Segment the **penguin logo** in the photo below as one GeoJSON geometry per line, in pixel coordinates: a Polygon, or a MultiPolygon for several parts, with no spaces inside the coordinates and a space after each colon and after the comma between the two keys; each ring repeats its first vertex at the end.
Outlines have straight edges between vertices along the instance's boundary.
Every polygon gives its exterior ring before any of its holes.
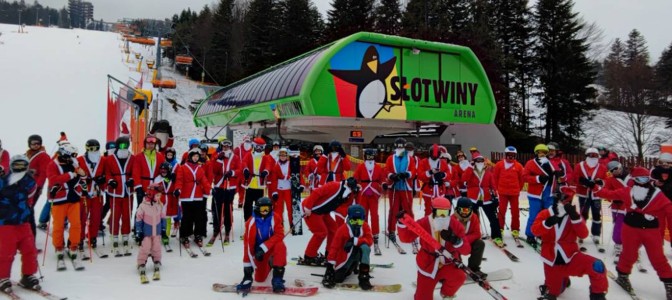
{"type": "Polygon", "coordinates": [[[369,46],[366,50],[359,70],[328,70],[332,75],[340,79],[357,86],[356,103],[356,111],[358,117],[371,118],[375,118],[384,107],[387,101],[387,89],[385,83],[386,78],[390,75],[394,68],[396,61],[396,57],[393,57],[386,62],[381,64],[379,58],[379,54],[374,46],[369,46]]]}

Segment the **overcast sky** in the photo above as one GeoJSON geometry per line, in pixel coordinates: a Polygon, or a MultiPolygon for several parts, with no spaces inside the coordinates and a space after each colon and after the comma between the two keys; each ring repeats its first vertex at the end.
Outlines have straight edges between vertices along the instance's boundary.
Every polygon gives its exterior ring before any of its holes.
{"type": "MultiPolygon", "coordinates": [[[[633,28],[637,28],[643,34],[647,41],[653,63],[657,61],[662,51],[672,43],[672,14],[672,0],[575,0],[575,9],[589,22],[596,22],[605,32],[605,43],[617,38],[627,39],[627,35],[633,28]]],[[[214,0],[87,0],[94,4],[94,18],[109,21],[113,21],[120,18],[166,18],[188,7],[199,12],[204,5],[214,3],[214,0]]],[[[331,0],[312,0],[324,16],[330,7],[331,0]]],[[[53,7],[63,7],[68,0],[40,0],[41,4],[53,7]]]]}

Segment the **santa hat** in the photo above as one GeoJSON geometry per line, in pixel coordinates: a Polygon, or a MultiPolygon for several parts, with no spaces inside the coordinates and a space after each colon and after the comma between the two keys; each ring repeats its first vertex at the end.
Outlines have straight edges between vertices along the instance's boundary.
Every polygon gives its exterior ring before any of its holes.
{"type": "Polygon", "coordinates": [[[576,193],[576,191],[575,187],[571,186],[563,186],[559,188],[560,192],[564,195],[563,201],[565,199],[569,199],[570,202],[574,197],[576,193]]]}
{"type": "Polygon", "coordinates": [[[266,143],[266,142],[263,138],[259,137],[255,138],[254,137],[253,143],[257,145],[265,145],[266,143]]]}
{"type": "Polygon", "coordinates": [[[650,177],[650,172],[648,169],[641,167],[637,167],[633,168],[631,173],[630,176],[634,178],[639,177],[650,177]]]}

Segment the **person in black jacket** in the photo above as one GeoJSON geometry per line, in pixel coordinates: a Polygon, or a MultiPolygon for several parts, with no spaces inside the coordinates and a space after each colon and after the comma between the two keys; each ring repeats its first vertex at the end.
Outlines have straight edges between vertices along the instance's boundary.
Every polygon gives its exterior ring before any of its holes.
{"type": "MultiPolygon", "coordinates": [[[[651,178],[654,179],[653,184],[660,189],[665,196],[672,201],[672,153],[661,153],[658,160],[658,165],[653,168],[651,172],[651,178]]],[[[664,238],[666,228],[672,233],[672,216],[667,215],[665,218],[661,218],[661,224],[660,228],[661,234],[664,238]],[[667,224],[665,227],[665,222],[667,224]]]]}

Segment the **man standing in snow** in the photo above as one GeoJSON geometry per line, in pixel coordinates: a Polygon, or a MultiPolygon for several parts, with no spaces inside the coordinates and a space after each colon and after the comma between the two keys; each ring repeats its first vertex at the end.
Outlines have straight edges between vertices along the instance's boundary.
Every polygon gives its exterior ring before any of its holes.
{"type": "Polygon", "coordinates": [[[505,226],[507,209],[510,203],[511,213],[511,233],[514,238],[518,240],[520,225],[519,196],[524,184],[523,177],[524,168],[516,159],[517,153],[517,149],[512,146],[505,147],[505,159],[501,160],[495,164],[493,171],[495,185],[495,189],[499,196],[498,218],[500,227],[503,233],[505,226]]]}
{"type": "Polygon", "coordinates": [[[550,207],[553,203],[551,195],[557,184],[554,178],[556,169],[547,157],[549,150],[545,144],[539,144],[533,149],[536,157],[528,161],[525,165],[523,176],[524,180],[528,185],[529,215],[526,228],[526,242],[532,246],[537,247],[538,243],[531,230],[534,220],[539,212],[543,209],[550,207]]]}
{"type": "MultiPolygon", "coordinates": [[[[234,153],[235,157],[239,160],[238,164],[243,167],[243,163],[246,156],[252,152],[252,142],[250,136],[245,136],[243,139],[243,143],[234,149],[234,153]]],[[[237,183],[238,184],[236,190],[238,197],[238,207],[239,209],[243,207],[244,200],[245,196],[245,180],[239,179],[237,183]]]]}
{"type": "MultiPolygon", "coordinates": [[[[594,244],[599,244],[599,237],[601,234],[601,199],[593,194],[592,189],[597,185],[604,185],[604,181],[606,177],[607,170],[606,165],[599,164],[598,153],[597,149],[590,148],[585,151],[586,156],[586,160],[576,164],[573,177],[576,181],[576,193],[579,197],[580,211],[582,216],[586,221],[590,210],[592,217],[591,233],[594,244]]],[[[578,241],[582,242],[582,238],[578,241]]]]}
{"type": "MultiPolygon", "coordinates": [[[[669,199],[672,199],[672,153],[660,153],[658,161],[658,165],[654,167],[651,172],[651,176],[654,181],[653,184],[660,189],[663,194],[669,199]]],[[[672,234],[672,214],[661,219],[661,235],[664,236],[666,227],[672,234]],[[667,224],[665,227],[665,222],[667,224]]]]}
{"type": "Polygon", "coordinates": [[[243,172],[244,185],[246,189],[244,203],[244,220],[246,221],[252,214],[253,203],[258,199],[264,196],[264,192],[266,188],[266,184],[272,168],[274,164],[273,158],[271,156],[264,153],[266,143],[264,139],[260,137],[254,138],[254,151],[246,155],[241,166],[242,174],[243,172]]]}
{"type": "MultiPolygon", "coordinates": [[[[33,198],[29,203],[31,210],[31,226],[33,229],[33,234],[35,237],[35,217],[34,219],[35,212],[34,207],[37,203],[42,192],[47,177],[46,170],[51,160],[50,156],[47,154],[42,141],[42,137],[38,135],[31,135],[28,139],[28,145],[29,149],[25,152],[30,162],[29,169],[35,173],[33,175],[36,182],[36,191],[33,198]]],[[[39,223],[37,227],[45,231],[47,227],[45,223],[49,222],[49,212],[45,210],[48,202],[44,205],[43,212],[39,217],[39,223]]]]}

